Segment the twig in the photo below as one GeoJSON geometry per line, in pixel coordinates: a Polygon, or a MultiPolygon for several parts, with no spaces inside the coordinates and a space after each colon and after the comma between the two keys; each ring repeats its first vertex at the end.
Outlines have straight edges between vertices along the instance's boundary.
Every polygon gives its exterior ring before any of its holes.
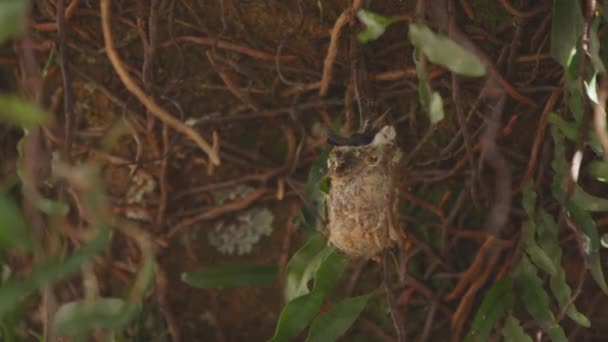
{"type": "Polygon", "coordinates": [[[355,12],[362,6],[362,0],[353,0],[353,4],[340,15],[334,24],[330,34],[330,41],[327,53],[324,62],[321,83],[319,93],[322,97],[327,95],[332,76],[334,63],[338,52],[338,45],[342,30],[342,29],[353,17],[355,12]]]}
{"type": "Polygon", "coordinates": [[[501,5],[505,8],[506,11],[515,16],[521,18],[527,18],[535,16],[539,14],[548,9],[547,5],[542,4],[538,6],[538,7],[527,12],[523,12],[519,10],[512,6],[509,0],[500,0],[501,5]]]}
{"type": "Polygon", "coordinates": [[[171,337],[172,342],[177,342],[181,341],[181,334],[176,320],[167,297],[168,281],[166,274],[161,267],[157,267],[156,272],[156,298],[159,308],[159,309],[163,316],[167,325],[167,328],[171,337]]]}
{"type": "Polygon", "coordinates": [[[235,212],[246,208],[253,204],[258,199],[265,194],[271,191],[267,188],[260,188],[246,196],[241,200],[227,203],[213,208],[183,220],[173,226],[166,236],[167,240],[172,238],[176,233],[185,228],[193,225],[201,221],[214,219],[231,212],[235,212]]]}
{"type": "MultiPolygon", "coordinates": [[[[72,143],[72,138],[73,106],[72,79],[69,65],[67,61],[66,36],[66,18],[64,16],[64,1],[57,1],[56,8],[57,12],[56,17],[58,31],[57,34],[57,43],[60,67],[62,76],[64,101],[64,139],[62,149],[63,158],[68,162],[71,160],[70,155],[70,151],[72,143]]],[[[75,4],[79,1],[73,1],[71,5],[75,4]]]]}
{"type": "Polygon", "coordinates": [[[598,102],[595,106],[594,111],[594,124],[596,133],[603,147],[603,151],[604,159],[608,160],[608,134],[606,130],[606,111],[605,109],[608,96],[608,77],[604,74],[598,93],[598,102]]]}
{"type": "Polygon", "coordinates": [[[138,85],[133,81],[124,67],[115,49],[114,43],[111,34],[110,11],[110,0],[102,0],[100,2],[103,32],[107,55],[120,78],[128,90],[142,102],[146,108],[160,120],[167,124],[177,131],[187,136],[197,144],[209,157],[212,163],[219,166],[220,162],[218,154],[213,152],[212,148],[206,140],[196,131],[175,118],[168,112],[159,106],[152,98],[148,97],[138,85]]]}
{"type": "Polygon", "coordinates": [[[388,305],[389,305],[391,318],[397,334],[397,341],[402,342],[406,342],[406,337],[403,324],[403,319],[400,313],[393,294],[390,284],[390,273],[389,266],[391,263],[390,251],[389,253],[388,251],[384,253],[383,261],[384,287],[385,288],[388,305]]]}
{"type": "MultiPolygon", "coordinates": [[[[274,61],[275,57],[274,55],[258,51],[248,47],[213,38],[192,36],[180,36],[172,40],[161,43],[161,47],[166,47],[174,44],[174,41],[189,42],[204,45],[214,46],[220,49],[223,49],[241,53],[256,59],[267,61],[274,61]]],[[[297,59],[297,57],[293,55],[284,55],[276,57],[283,61],[293,61],[297,59]]]]}
{"type": "Polygon", "coordinates": [[[260,108],[247,93],[241,90],[230,77],[229,75],[218,66],[213,56],[212,55],[211,51],[207,51],[206,54],[209,61],[226,86],[229,91],[242,102],[255,112],[259,112],[260,108]]]}
{"type": "Polygon", "coordinates": [[[538,156],[545,134],[547,123],[548,115],[553,109],[562,90],[561,88],[557,88],[557,89],[553,91],[548,99],[541,115],[538,121],[537,130],[531,151],[528,163],[520,184],[518,188],[521,190],[527,182],[531,177],[537,162],[538,156]]]}

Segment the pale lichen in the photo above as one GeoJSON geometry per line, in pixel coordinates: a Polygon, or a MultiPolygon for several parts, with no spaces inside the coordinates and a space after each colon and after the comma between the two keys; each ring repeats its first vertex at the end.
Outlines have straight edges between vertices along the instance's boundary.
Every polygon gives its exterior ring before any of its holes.
{"type": "MultiPolygon", "coordinates": [[[[255,245],[265,236],[270,236],[273,229],[272,225],[274,217],[271,211],[266,208],[258,207],[254,207],[241,212],[235,217],[216,222],[208,234],[208,242],[222,254],[235,255],[243,255],[251,253],[255,245]]],[[[246,196],[254,190],[250,187],[244,186],[240,186],[228,191],[217,192],[214,197],[217,204],[233,201],[246,196]]]]}

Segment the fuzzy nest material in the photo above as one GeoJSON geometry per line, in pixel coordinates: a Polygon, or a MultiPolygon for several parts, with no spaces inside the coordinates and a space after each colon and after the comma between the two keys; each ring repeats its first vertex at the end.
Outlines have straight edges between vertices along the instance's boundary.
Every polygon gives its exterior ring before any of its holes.
{"type": "Polygon", "coordinates": [[[394,127],[387,126],[379,133],[371,144],[360,146],[337,146],[331,151],[328,162],[328,169],[330,181],[330,188],[327,200],[328,228],[329,241],[344,253],[352,257],[373,258],[385,249],[400,241],[403,233],[399,226],[397,215],[398,193],[395,168],[401,157],[401,151],[396,146],[394,140],[394,127]],[[388,129],[388,139],[377,139],[378,135],[387,133],[388,129]]]}

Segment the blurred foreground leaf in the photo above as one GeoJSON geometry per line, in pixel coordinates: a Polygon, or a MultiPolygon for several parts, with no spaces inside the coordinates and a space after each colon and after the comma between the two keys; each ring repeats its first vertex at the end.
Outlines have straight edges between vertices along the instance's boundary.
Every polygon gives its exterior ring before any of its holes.
{"type": "Polygon", "coordinates": [[[409,38],[413,45],[424,53],[430,61],[443,66],[455,73],[467,76],[476,77],[483,76],[486,72],[485,67],[481,62],[478,57],[447,37],[440,34],[436,34],[425,25],[411,23],[409,26],[409,38]]]}
{"type": "Polygon", "coordinates": [[[24,27],[24,22],[26,11],[28,8],[28,1],[24,0],[2,0],[0,3],[0,44],[4,43],[8,39],[21,32],[25,26],[24,27]]]}
{"type": "Polygon", "coordinates": [[[429,114],[432,125],[439,122],[445,117],[444,110],[443,101],[441,95],[437,92],[432,92],[430,99],[429,106],[429,114]]]}
{"type": "Polygon", "coordinates": [[[63,262],[55,258],[51,258],[35,266],[30,273],[25,279],[17,280],[9,280],[0,290],[0,319],[16,305],[21,299],[39,288],[50,285],[81,270],[82,266],[104,250],[111,237],[111,230],[106,226],[104,229],[100,229],[95,238],[76,251],[63,262]]]}
{"type": "Polygon", "coordinates": [[[570,58],[574,49],[576,49],[578,41],[582,31],[583,17],[579,2],[571,0],[555,0],[553,3],[552,17],[551,44],[550,50],[552,55],[562,66],[567,67],[570,63],[570,58]]]}
{"type": "Polygon", "coordinates": [[[604,161],[592,161],[588,166],[588,170],[590,175],[597,180],[606,183],[608,182],[608,162],[604,161]]]}
{"type": "Polygon", "coordinates": [[[269,283],[276,279],[278,271],[278,267],[274,265],[241,264],[243,265],[233,265],[216,267],[185,273],[182,276],[182,280],[191,286],[198,288],[226,288],[244,286],[254,286],[269,283]]]}
{"type": "Polygon", "coordinates": [[[496,321],[502,316],[511,308],[513,300],[513,293],[510,279],[501,279],[494,284],[487,292],[474,318],[469,333],[464,341],[487,341],[496,321]]]}
{"type": "Polygon", "coordinates": [[[387,27],[394,23],[400,20],[397,18],[386,17],[372,12],[364,9],[360,9],[357,13],[358,19],[365,25],[365,29],[360,32],[357,37],[360,43],[366,43],[370,41],[375,40],[381,36],[385,32],[387,27]]]}
{"type": "MultiPolygon", "coordinates": [[[[0,121],[4,121],[18,126],[27,128],[36,125],[47,123],[49,120],[49,116],[35,105],[15,96],[5,95],[0,94],[0,121]]],[[[2,13],[2,4],[0,1],[0,13],[2,13]]]]}
{"type": "Polygon", "coordinates": [[[280,315],[274,335],[270,341],[273,342],[292,341],[299,333],[303,331],[312,319],[317,313],[322,303],[325,294],[321,291],[314,291],[299,297],[287,303],[283,308],[280,315]]]}
{"type": "Polygon", "coordinates": [[[19,247],[28,249],[32,247],[32,242],[30,239],[28,228],[23,218],[20,208],[9,198],[2,194],[0,194],[0,249],[11,247],[19,247]]]}
{"type": "Polygon", "coordinates": [[[107,329],[116,329],[122,327],[128,322],[123,318],[127,318],[123,313],[127,305],[121,298],[99,298],[91,301],[83,300],[66,303],[59,308],[55,316],[54,327],[58,332],[72,336],[82,334],[94,329],[102,328],[107,329]]]}
{"type": "Polygon", "coordinates": [[[335,341],[349,329],[359,316],[365,307],[370,297],[370,294],[346,299],[338,303],[329,311],[315,318],[311,325],[308,337],[306,342],[314,342],[335,341]]]}

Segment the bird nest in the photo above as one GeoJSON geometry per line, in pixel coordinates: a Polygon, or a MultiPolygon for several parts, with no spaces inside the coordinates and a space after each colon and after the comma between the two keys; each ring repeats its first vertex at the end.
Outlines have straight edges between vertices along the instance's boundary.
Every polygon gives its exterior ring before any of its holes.
{"type": "Polygon", "coordinates": [[[376,135],[371,144],[359,146],[335,146],[328,157],[328,173],[331,185],[327,199],[328,231],[329,241],[346,254],[353,257],[373,258],[387,248],[402,240],[403,234],[397,219],[398,197],[398,189],[395,169],[403,154],[395,144],[395,132],[393,127],[387,126],[376,135]]]}

